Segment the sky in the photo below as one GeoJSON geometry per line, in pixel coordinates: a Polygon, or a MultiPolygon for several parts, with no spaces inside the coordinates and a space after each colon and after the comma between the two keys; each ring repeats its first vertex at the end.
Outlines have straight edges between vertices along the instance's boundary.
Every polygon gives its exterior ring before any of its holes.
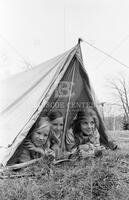
{"type": "MultiPolygon", "coordinates": [[[[0,0],[0,77],[3,79],[27,69],[32,66],[35,66],[51,58],[60,54],[76,45],[79,37],[116,58],[129,67],[129,58],[128,54],[129,50],[129,11],[128,13],[129,4],[129,0],[10,0],[0,0]]],[[[85,67],[91,81],[91,83],[100,102],[111,102],[110,88],[107,87],[108,80],[122,74],[124,76],[128,79],[129,75],[129,68],[127,68],[101,53],[94,48],[90,46],[84,41],[81,45],[82,53],[85,67]]]]}

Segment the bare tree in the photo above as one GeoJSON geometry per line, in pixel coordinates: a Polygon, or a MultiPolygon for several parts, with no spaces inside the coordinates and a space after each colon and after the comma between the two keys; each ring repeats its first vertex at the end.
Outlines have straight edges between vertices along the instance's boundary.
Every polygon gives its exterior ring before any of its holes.
{"type": "Polygon", "coordinates": [[[116,79],[116,80],[111,81],[110,84],[112,91],[114,91],[114,93],[113,93],[115,96],[115,100],[114,104],[115,103],[122,108],[123,111],[125,116],[126,120],[129,120],[129,79],[126,80],[122,75],[121,77],[116,79]]]}

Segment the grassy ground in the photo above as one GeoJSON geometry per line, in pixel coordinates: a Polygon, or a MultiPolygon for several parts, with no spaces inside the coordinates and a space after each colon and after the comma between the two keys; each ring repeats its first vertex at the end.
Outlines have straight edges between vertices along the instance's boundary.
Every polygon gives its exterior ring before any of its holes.
{"type": "Polygon", "coordinates": [[[127,132],[110,132],[113,138],[115,138],[121,148],[120,150],[114,151],[107,150],[104,154],[102,158],[98,158],[94,159],[92,158],[64,163],[61,163],[55,166],[51,164],[47,161],[41,161],[37,164],[27,168],[21,171],[9,172],[5,172],[1,175],[7,176],[4,180],[0,179],[0,199],[3,200],[62,200],[114,200],[129,200],[129,131],[127,132]],[[21,177],[17,176],[21,175],[21,177]]]}

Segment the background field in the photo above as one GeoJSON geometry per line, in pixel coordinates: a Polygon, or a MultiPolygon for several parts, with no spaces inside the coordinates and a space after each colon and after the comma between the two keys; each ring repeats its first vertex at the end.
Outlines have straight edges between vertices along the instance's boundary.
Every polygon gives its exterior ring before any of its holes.
{"type": "Polygon", "coordinates": [[[0,185],[0,199],[3,200],[53,200],[96,200],[129,200],[129,131],[120,131],[114,132],[110,131],[109,134],[115,139],[118,144],[120,148],[116,151],[106,150],[101,158],[89,158],[82,160],[75,161],[62,163],[55,166],[48,161],[42,161],[32,166],[20,171],[16,171],[10,172],[7,171],[1,174],[0,185]]]}
{"type": "Polygon", "coordinates": [[[123,151],[127,151],[129,154],[129,130],[127,131],[110,131],[108,132],[111,136],[118,144],[121,149],[122,153],[123,151]]]}

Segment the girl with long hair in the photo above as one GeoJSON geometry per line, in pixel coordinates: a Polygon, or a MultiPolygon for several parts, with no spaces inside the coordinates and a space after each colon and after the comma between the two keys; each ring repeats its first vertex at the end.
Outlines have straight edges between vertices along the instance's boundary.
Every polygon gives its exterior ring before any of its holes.
{"type": "Polygon", "coordinates": [[[102,149],[103,151],[104,147],[100,146],[100,136],[98,130],[99,124],[99,120],[96,112],[91,106],[84,111],[79,111],[73,121],[71,128],[67,133],[66,138],[66,146],[68,151],[75,152],[79,151],[79,155],[82,157],[88,156],[89,155],[93,155],[98,153],[98,151],[100,155],[102,149]]]}

